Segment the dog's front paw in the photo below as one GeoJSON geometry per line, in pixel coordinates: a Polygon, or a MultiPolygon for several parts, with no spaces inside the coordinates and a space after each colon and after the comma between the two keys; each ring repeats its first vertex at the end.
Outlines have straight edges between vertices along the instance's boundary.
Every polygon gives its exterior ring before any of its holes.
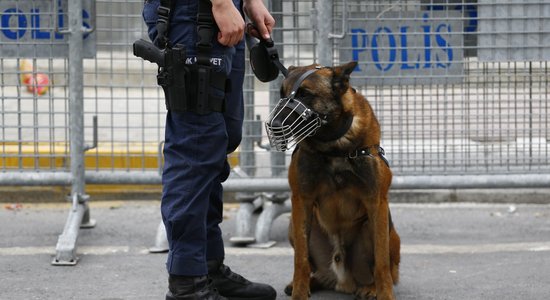
{"type": "Polygon", "coordinates": [[[365,286],[357,289],[355,293],[355,299],[358,300],[377,300],[376,288],[373,283],[373,285],[365,286]]]}
{"type": "Polygon", "coordinates": [[[309,298],[310,294],[309,292],[299,292],[294,289],[292,293],[291,299],[294,300],[307,300],[309,298]]]}
{"type": "MultiPolygon", "coordinates": [[[[290,287],[291,291],[291,299],[294,300],[306,300],[309,298],[310,294],[310,292],[309,287],[303,286],[296,286],[296,285],[290,287]]],[[[285,289],[285,291],[290,288],[287,285],[287,289],[285,289]]]]}
{"type": "Polygon", "coordinates": [[[287,296],[291,296],[292,294],[293,289],[293,285],[291,281],[285,288],[284,291],[287,296]]]}
{"type": "Polygon", "coordinates": [[[378,292],[376,296],[376,299],[379,300],[395,300],[395,297],[392,291],[391,290],[387,292],[378,292]]]}

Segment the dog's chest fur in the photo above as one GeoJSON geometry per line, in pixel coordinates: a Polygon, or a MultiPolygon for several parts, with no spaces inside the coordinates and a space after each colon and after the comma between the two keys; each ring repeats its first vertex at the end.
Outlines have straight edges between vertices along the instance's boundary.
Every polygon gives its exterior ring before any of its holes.
{"type": "Polygon", "coordinates": [[[344,157],[336,157],[306,154],[300,157],[299,168],[303,191],[313,196],[315,211],[320,224],[327,232],[347,236],[351,239],[362,224],[367,221],[367,210],[369,206],[369,201],[373,201],[377,190],[377,182],[374,175],[376,166],[374,158],[370,157],[351,159],[344,157]]]}

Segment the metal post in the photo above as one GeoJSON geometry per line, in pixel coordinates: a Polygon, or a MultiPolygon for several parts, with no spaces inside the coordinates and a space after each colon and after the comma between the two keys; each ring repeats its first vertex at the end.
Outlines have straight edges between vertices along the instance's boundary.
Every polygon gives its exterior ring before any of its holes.
{"type": "MultiPolygon", "coordinates": [[[[283,205],[283,200],[280,202],[273,202],[272,199],[278,199],[281,197],[273,197],[270,199],[250,193],[241,192],[237,196],[241,203],[237,217],[236,228],[237,234],[229,240],[234,244],[245,245],[256,242],[263,247],[268,247],[274,245],[274,242],[269,242],[269,230],[273,221],[280,213],[279,207],[283,205]],[[253,214],[260,205],[264,208],[256,224],[256,233],[255,237],[252,236],[251,225],[253,214]]],[[[278,177],[284,174],[286,170],[284,153],[270,152],[271,172],[273,177],[278,177]]],[[[243,136],[243,144],[241,144],[241,164],[245,173],[243,177],[254,176],[253,167],[248,167],[247,161],[255,164],[254,157],[247,157],[251,154],[244,152],[248,149],[243,136]]],[[[279,99],[279,95],[278,90],[282,83],[282,79],[280,76],[269,84],[269,90],[270,108],[274,107],[279,99]]],[[[273,0],[268,3],[269,10],[272,12],[282,12],[282,0],[273,0]]],[[[273,40],[280,44],[283,40],[282,31],[277,30],[271,33],[273,40]]],[[[279,28],[282,28],[283,24],[282,14],[273,13],[273,16],[279,28]]],[[[253,113],[247,112],[245,105],[245,117],[249,118],[254,117],[253,113]]],[[[250,120],[252,126],[261,126],[261,122],[253,122],[250,120]]],[[[278,49],[280,57],[284,57],[283,49],[278,49]]],[[[245,133],[250,132],[245,125],[245,133]]],[[[250,96],[253,104],[253,92],[250,96]]],[[[253,143],[247,143],[253,146],[253,143]]]]}
{"type": "MultiPolygon", "coordinates": [[[[251,246],[266,248],[272,246],[276,243],[271,241],[269,236],[271,225],[284,209],[284,200],[289,198],[287,193],[276,194],[271,197],[267,197],[263,196],[263,210],[257,221],[255,231],[255,236],[256,244],[251,246]]],[[[271,171],[272,177],[280,177],[284,175],[286,171],[286,157],[285,153],[272,151],[270,156],[271,164],[271,171]]],[[[280,76],[275,80],[270,82],[269,89],[270,109],[276,105],[280,98],[279,89],[282,83],[282,77],[280,76]]],[[[275,12],[283,12],[282,0],[274,0],[270,2],[270,11],[275,12]]],[[[275,42],[281,44],[283,41],[283,32],[279,30],[272,33],[272,37],[275,42]]],[[[283,28],[283,18],[282,14],[274,14],[273,16],[279,28],[283,28]]],[[[278,48],[278,52],[281,58],[284,58],[284,53],[282,48],[278,48]]]]}
{"type": "MultiPolygon", "coordinates": [[[[233,173],[244,178],[254,177],[256,173],[256,162],[254,150],[254,146],[255,142],[261,143],[261,129],[262,123],[255,119],[254,96],[255,78],[252,76],[245,76],[243,87],[244,113],[243,135],[240,147],[240,168],[233,169],[233,173]]],[[[254,205],[254,200],[258,197],[252,192],[240,192],[236,194],[236,198],[240,203],[239,209],[236,220],[236,234],[230,238],[230,242],[234,244],[244,245],[249,244],[254,242],[254,238],[251,232],[251,227],[253,213],[257,210],[258,206],[254,205]]],[[[252,74],[250,64],[246,63],[246,74],[252,74]]]]}
{"type": "Polygon", "coordinates": [[[317,0],[317,27],[316,48],[317,55],[319,64],[327,66],[331,66],[332,64],[333,51],[332,48],[332,40],[330,39],[330,35],[332,31],[333,1],[329,0],[317,0]]]}
{"type": "MultiPolygon", "coordinates": [[[[279,177],[286,171],[285,160],[285,155],[284,153],[272,151],[270,154],[271,172],[273,177],[279,177]]],[[[279,90],[282,83],[282,77],[280,76],[269,84],[269,95],[270,111],[277,104],[280,98],[279,90]]],[[[270,12],[283,12],[282,1],[280,0],[270,1],[270,12]]],[[[272,34],[272,38],[278,46],[283,43],[283,31],[279,30],[275,30],[272,34]]],[[[278,13],[273,15],[278,28],[283,28],[283,15],[278,13]]],[[[279,57],[284,60],[284,52],[282,47],[278,48],[279,57]]]]}
{"type": "Polygon", "coordinates": [[[80,227],[94,227],[95,221],[89,219],[89,208],[87,204],[87,200],[88,196],[84,194],[85,186],[84,145],[83,96],[83,33],[82,4],[81,0],[69,0],[68,5],[68,19],[69,27],[68,31],[69,53],[68,61],[69,67],[69,114],[70,136],[70,155],[71,159],[70,164],[72,184],[70,197],[72,204],[63,232],[59,237],[56,247],[56,256],[52,262],[53,265],[74,265],[77,263],[76,250],[76,244],[80,227]]]}
{"type": "MultiPolygon", "coordinates": [[[[256,136],[259,129],[261,135],[261,128],[255,128],[262,125],[261,123],[255,122],[254,105],[254,76],[245,76],[243,84],[244,119],[242,140],[240,146],[241,151],[239,152],[241,169],[249,176],[255,176],[255,165],[254,142],[258,137],[256,136]]],[[[246,74],[252,74],[250,65],[245,63],[246,74]]]]}

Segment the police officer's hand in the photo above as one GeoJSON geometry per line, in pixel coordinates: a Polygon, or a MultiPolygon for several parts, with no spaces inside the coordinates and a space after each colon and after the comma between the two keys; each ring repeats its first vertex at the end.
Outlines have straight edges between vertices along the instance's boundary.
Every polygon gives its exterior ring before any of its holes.
{"type": "Polygon", "coordinates": [[[240,13],[231,0],[212,0],[212,14],[219,29],[218,38],[218,42],[225,46],[231,47],[235,45],[240,41],[241,41],[244,35],[245,23],[240,13]]]}
{"type": "Polygon", "coordinates": [[[262,0],[244,0],[243,7],[244,12],[250,19],[255,26],[250,27],[249,33],[259,38],[261,37],[264,39],[269,39],[273,28],[275,24],[275,20],[268,11],[264,4],[262,0]]]}

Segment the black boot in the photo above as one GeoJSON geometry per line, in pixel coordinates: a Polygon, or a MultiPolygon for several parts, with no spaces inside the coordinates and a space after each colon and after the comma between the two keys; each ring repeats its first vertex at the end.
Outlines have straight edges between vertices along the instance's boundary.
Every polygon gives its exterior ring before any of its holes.
{"type": "Polygon", "coordinates": [[[225,265],[220,261],[208,261],[208,275],[214,286],[222,296],[230,300],[272,300],[276,299],[276,292],[274,288],[266,284],[256,283],[252,282],[233,272],[225,265]]]}
{"type": "Polygon", "coordinates": [[[169,275],[169,290],[166,296],[166,300],[227,300],[226,298],[221,296],[212,284],[211,280],[209,280],[207,276],[196,277],[178,276],[169,275]]]}

